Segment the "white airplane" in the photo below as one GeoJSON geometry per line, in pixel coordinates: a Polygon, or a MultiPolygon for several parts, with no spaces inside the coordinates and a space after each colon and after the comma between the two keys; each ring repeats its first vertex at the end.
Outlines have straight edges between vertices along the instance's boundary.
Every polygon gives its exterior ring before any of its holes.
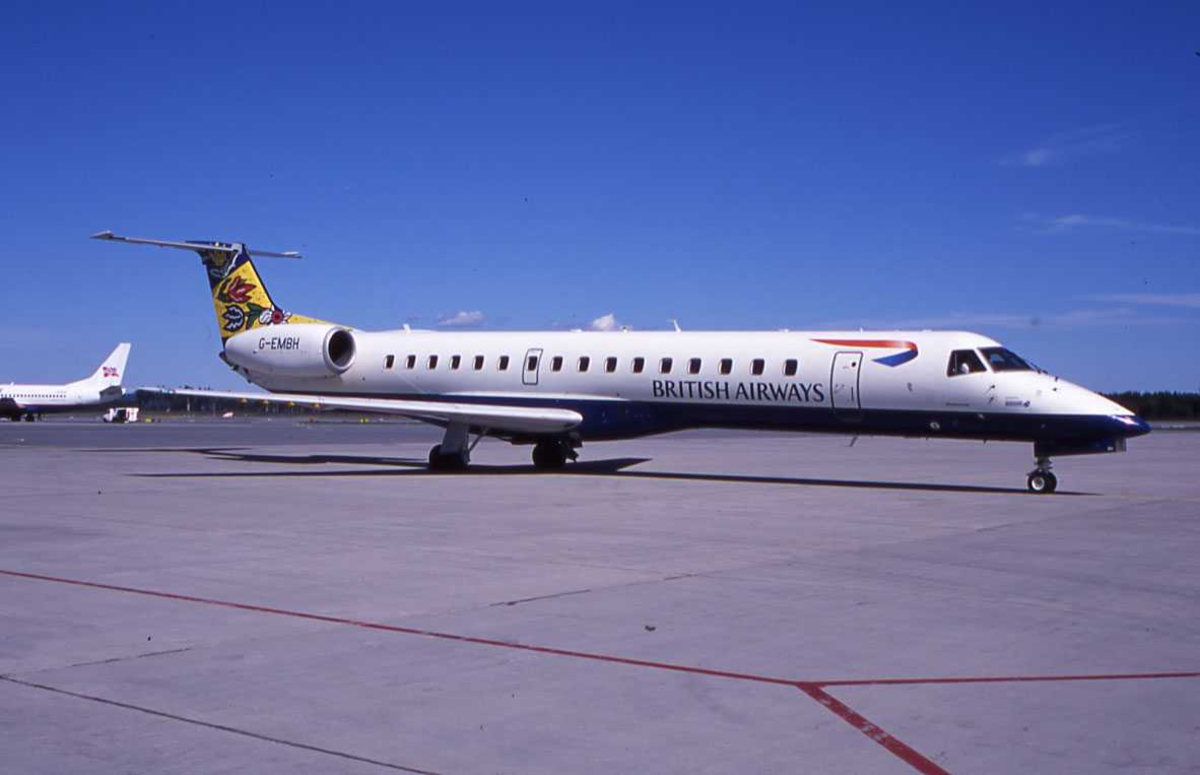
{"type": "Polygon", "coordinates": [[[90,377],[70,383],[54,385],[18,384],[0,385],[0,415],[14,421],[24,418],[31,421],[46,413],[60,413],[107,406],[123,399],[125,394],[121,386],[126,364],[131,347],[130,343],[120,343],[90,377]]]}
{"type": "Polygon", "coordinates": [[[727,427],[868,435],[1019,441],[1033,444],[1036,466],[1026,479],[1031,492],[1054,492],[1058,482],[1050,467],[1052,456],[1124,451],[1127,438],[1150,432],[1148,424],[1123,407],[1091,391],[1041,371],[990,338],[969,332],[893,331],[681,332],[434,332],[409,329],[369,332],[288,312],[273,302],[252,262],[251,256],[299,257],[298,253],[253,252],[240,243],[151,240],[100,232],[96,239],[192,250],[200,255],[210,286],[223,345],[220,357],[235,371],[271,394],[179,390],[178,394],[283,402],[325,409],[393,413],[444,427],[443,441],[429,452],[431,469],[466,469],[473,447],[486,435],[532,446],[533,463],[540,469],[561,469],[585,441],[624,439],[697,427],[727,427]]]}

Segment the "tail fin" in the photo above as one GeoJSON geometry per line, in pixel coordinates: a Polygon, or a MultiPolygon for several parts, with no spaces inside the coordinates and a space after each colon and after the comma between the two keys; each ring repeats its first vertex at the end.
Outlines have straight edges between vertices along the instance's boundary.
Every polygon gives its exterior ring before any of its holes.
{"type": "Polygon", "coordinates": [[[326,323],[315,318],[292,313],[277,305],[267,291],[251,259],[251,254],[284,258],[300,258],[296,252],[280,253],[248,249],[244,244],[209,241],[167,241],[118,236],[107,230],[91,236],[97,239],[193,250],[200,256],[209,282],[219,332],[223,342],[235,334],[262,326],[292,323],[326,323]]]}
{"type": "Polygon", "coordinates": [[[82,381],[98,384],[101,389],[108,387],[121,386],[124,376],[127,361],[131,347],[131,343],[120,343],[90,377],[82,381]]]}
{"type": "Polygon", "coordinates": [[[196,252],[201,256],[208,278],[218,325],[223,341],[234,334],[261,326],[294,323],[320,323],[324,321],[289,312],[275,303],[266,288],[245,246],[239,243],[214,243],[195,243],[196,252]]]}

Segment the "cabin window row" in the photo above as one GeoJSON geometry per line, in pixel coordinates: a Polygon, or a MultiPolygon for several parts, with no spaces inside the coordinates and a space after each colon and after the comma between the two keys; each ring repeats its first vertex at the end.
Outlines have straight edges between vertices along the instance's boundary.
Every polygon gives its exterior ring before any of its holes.
{"type": "MultiPolygon", "coordinates": [[[[440,355],[428,355],[425,361],[426,367],[429,371],[437,369],[440,361],[440,355]]],[[[452,371],[461,369],[463,362],[463,355],[452,355],[449,359],[449,367],[452,371]]],[[[510,356],[502,355],[497,359],[496,366],[498,371],[508,371],[510,364],[510,356]]],[[[404,364],[405,370],[412,370],[416,368],[418,359],[417,355],[411,354],[406,357],[404,364]]],[[[485,355],[476,355],[473,359],[473,369],[481,372],[485,366],[485,355]]],[[[386,355],[384,365],[386,370],[393,370],[395,363],[395,355],[386,355]]]]}
{"type": "MultiPolygon", "coordinates": [[[[703,371],[703,358],[689,358],[683,363],[686,374],[697,375],[703,371]]],[[[748,371],[753,376],[761,376],[766,373],[766,360],[761,358],[750,359],[748,371]]],[[[717,370],[720,375],[732,375],[735,369],[734,358],[722,358],[717,361],[717,370]]],[[[789,377],[797,376],[798,370],[798,359],[785,359],[782,363],[782,375],[789,377]]],[[[657,371],[661,374],[670,374],[674,372],[675,358],[663,357],[658,360],[657,371]]],[[[630,360],[630,372],[640,374],[646,371],[647,359],[638,355],[630,360]]],[[[592,360],[591,356],[579,356],[574,363],[575,370],[585,374],[590,371],[592,360]]],[[[562,372],[566,364],[565,356],[555,355],[550,358],[550,371],[556,373],[562,372]]],[[[615,373],[618,369],[618,357],[610,356],[603,360],[604,373],[615,373]]],[[[460,370],[464,361],[462,355],[452,355],[449,359],[449,370],[460,370]]],[[[530,372],[538,370],[539,355],[529,355],[524,369],[530,372]]],[[[425,369],[436,370],[440,362],[439,355],[428,355],[425,360],[425,369]]],[[[511,357],[503,355],[496,360],[497,371],[508,371],[511,357]]],[[[473,370],[483,371],[487,362],[484,355],[476,355],[473,359],[473,370]]],[[[411,354],[405,358],[404,367],[407,371],[417,368],[418,356],[411,354]]],[[[395,367],[395,355],[386,355],[384,368],[389,371],[395,367]]]]}

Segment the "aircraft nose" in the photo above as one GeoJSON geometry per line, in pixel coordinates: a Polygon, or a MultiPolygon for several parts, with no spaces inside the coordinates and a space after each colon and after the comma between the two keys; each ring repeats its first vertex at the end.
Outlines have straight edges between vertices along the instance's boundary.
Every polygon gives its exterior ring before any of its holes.
{"type": "Polygon", "coordinates": [[[1121,437],[1126,438],[1131,438],[1145,435],[1151,432],[1151,426],[1143,419],[1136,415],[1117,415],[1112,418],[1118,422],[1118,431],[1121,437]]]}

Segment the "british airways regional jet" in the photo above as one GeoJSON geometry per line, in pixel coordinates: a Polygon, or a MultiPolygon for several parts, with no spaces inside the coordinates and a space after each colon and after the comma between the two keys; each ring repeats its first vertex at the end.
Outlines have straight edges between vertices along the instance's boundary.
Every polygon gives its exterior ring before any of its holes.
{"type": "Polygon", "coordinates": [[[292,403],[325,409],[389,413],[417,419],[445,428],[444,438],[428,455],[432,469],[463,470],[478,439],[488,435],[532,447],[532,460],[539,469],[561,469],[584,442],[623,439],[699,427],[711,427],[1032,442],[1036,466],[1026,479],[1029,491],[1047,493],[1057,488],[1051,457],[1125,451],[1126,439],[1150,432],[1148,424],[1123,407],[1095,393],[1037,369],[993,339],[969,332],[891,331],[685,332],[434,332],[409,329],[371,332],[291,313],[273,302],[254,266],[252,256],[299,258],[298,254],[250,250],[240,243],[151,240],[100,232],[95,239],[191,250],[199,254],[208,279],[224,349],[219,356],[236,372],[271,394],[175,390],[179,394],[292,403]]]}
{"type": "Polygon", "coordinates": [[[123,399],[124,392],[121,386],[131,344],[120,343],[90,377],[70,383],[53,385],[17,384],[0,385],[0,416],[15,421],[23,418],[31,421],[47,413],[61,413],[110,405],[123,399]]]}

